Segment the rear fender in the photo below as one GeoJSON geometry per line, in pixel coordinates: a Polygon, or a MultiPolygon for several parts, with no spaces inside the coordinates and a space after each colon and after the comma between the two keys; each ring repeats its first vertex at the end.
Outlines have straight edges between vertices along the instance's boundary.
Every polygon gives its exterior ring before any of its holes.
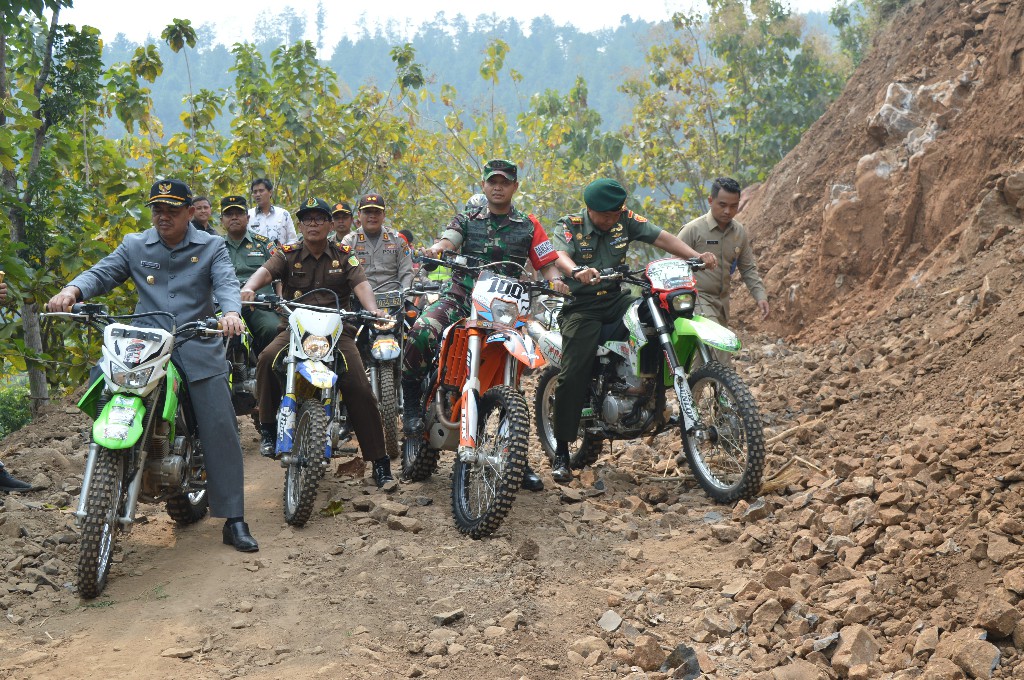
{"type": "Polygon", "coordinates": [[[144,430],[145,408],[141,397],[129,394],[114,394],[98,416],[93,425],[93,442],[105,448],[115,450],[129,449],[138,442],[144,430]]]}

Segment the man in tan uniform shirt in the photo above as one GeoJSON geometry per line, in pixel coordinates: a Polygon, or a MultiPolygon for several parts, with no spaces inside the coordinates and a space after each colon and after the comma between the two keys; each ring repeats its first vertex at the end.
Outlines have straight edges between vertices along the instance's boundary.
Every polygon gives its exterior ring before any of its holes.
{"type": "Polygon", "coordinates": [[[681,240],[699,252],[709,251],[715,254],[722,266],[712,270],[707,269],[694,272],[699,295],[695,312],[728,327],[731,274],[738,270],[743,280],[761,311],[761,319],[765,319],[770,311],[765,288],[758,271],[747,231],[741,224],[733,219],[739,208],[741,189],[737,181],[730,178],[718,178],[713,182],[709,198],[710,212],[684,225],[678,235],[681,240]]]}

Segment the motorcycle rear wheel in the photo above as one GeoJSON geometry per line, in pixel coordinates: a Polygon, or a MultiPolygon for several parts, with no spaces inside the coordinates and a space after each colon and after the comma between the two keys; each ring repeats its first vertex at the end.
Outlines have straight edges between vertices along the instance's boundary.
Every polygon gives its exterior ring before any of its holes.
{"type": "Polygon", "coordinates": [[[521,484],[525,467],[529,432],[529,412],[525,397],[509,386],[499,385],[488,390],[479,402],[478,429],[476,434],[478,462],[466,463],[457,458],[453,466],[452,503],[453,514],[459,531],[475,539],[493,534],[509,512],[521,484]]]}
{"type": "Polygon", "coordinates": [[[126,451],[116,451],[100,448],[97,455],[89,488],[81,491],[88,494],[81,530],[76,580],[79,595],[84,599],[91,599],[100,595],[105,587],[119,528],[118,517],[127,493],[126,451]]]}
{"type": "Polygon", "coordinates": [[[380,391],[379,408],[383,424],[386,451],[390,459],[398,459],[402,451],[399,439],[398,408],[397,404],[398,398],[395,380],[397,364],[393,362],[384,362],[379,365],[377,372],[380,391]]]}
{"type": "Polygon", "coordinates": [[[682,435],[685,457],[699,484],[712,499],[720,503],[729,503],[754,497],[760,490],[765,461],[765,447],[760,414],[752,394],[734,370],[715,360],[701,367],[689,377],[689,384],[701,422],[691,433],[682,435]]]}
{"type": "Polygon", "coordinates": [[[208,496],[206,488],[206,470],[201,454],[201,445],[198,439],[186,424],[180,407],[175,419],[175,432],[185,437],[180,453],[184,457],[188,478],[185,483],[192,490],[183,492],[169,498],[166,503],[166,512],[178,525],[189,525],[197,522],[206,516],[209,506],[208,496]]]}
{"type": "Polygon", "coordinates": [[[287,523],[292,526],[303,527],[311,515],[316,498],[318,484],[324,473],[324,453],[327,440],[328,421],[322,404],[316,399],[306,399],[300,405],[298,411],[291,460],[286,469],[283,496],[284,516],[287,523]]]}
{"type": "MultiPolygon", "coordinates": [[[[556,441],[554,429],[555,390],[560,369],[551,365],[542,371],[537,383],[534,402],[535,422],[539,441],[550,463],[554,464],[556,441]]],[[[581,469],[596,462],[603,450],[604,439],[582,429],[576,440],[569,443],[570,457],[570,468],[581,469]]]]}

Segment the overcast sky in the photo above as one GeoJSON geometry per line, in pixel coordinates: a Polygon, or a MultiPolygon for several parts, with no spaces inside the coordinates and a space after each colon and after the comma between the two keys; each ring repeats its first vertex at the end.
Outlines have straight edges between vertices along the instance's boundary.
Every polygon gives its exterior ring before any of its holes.
{"type": "MultiPolygon", "coordinates": [[[[443,12],[450,18],[461,14],[471,21],[481,14],[508,16],[527,24],[532,17],[548,15],[558,24],[570,23],[585,31],[616,27],[624,14],[647,21],[668,20],[674,12],[687,10],[696,5],[706,7],[700,0],[631,0],[627,3],[586,0],[555,2],[548,0],[512,0],[503,4],[463,0],[324,0],[326,16],[325,46],[331,49],[343,37],[357,34],[354,24],[362,17],[370,28],[393,19],[410,30],[443,12]]],[[[245,40],[250,36],[256,16],[268,11],[277,14],[288,5],[307,17],[307,30],[314,32],[317,2],[313,0],[177,0],[155,4],[128,0],[75,0],[74,8],[62,10],[61,22],[98,27],[105,41],[111,41],[120,32],[135,42],[142,42],[148,36],[158,37],[165,26],[174,18],[189,19],[195,27],[210,22],[217,26],[218,41],[227,44],[245,40]]],[[[828,11],[836,4],[836,0],[788,0],[793,11],[828,11]]],[[[315,32],[306,37],[315,38],[315,32]]]]}

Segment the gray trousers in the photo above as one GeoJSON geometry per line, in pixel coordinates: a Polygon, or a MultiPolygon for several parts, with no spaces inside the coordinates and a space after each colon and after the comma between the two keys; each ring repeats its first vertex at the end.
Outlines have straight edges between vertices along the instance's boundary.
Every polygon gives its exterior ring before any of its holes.
{"type": "Polygon", "coordinates": [[[211,517],[242,517],[244,513],[244,487],[243,458],[238,435],[235,428],[236,418],[232,405],[226,372],[216,376],[188,382],[188,391],[196,421],[203,450],[207,474],[207,486],[211,517]]]}

